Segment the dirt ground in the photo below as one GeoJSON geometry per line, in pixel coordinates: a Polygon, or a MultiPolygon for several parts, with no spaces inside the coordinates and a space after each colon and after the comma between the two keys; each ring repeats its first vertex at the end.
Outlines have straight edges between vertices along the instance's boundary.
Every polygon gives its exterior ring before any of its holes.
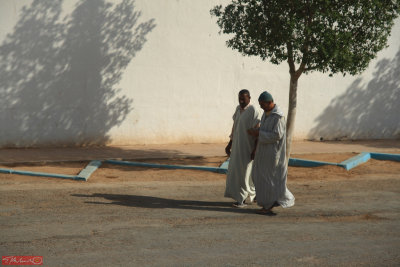
{"type": "MultiPolygon", "coordinates": [[[[256,215],[255,210],[259,208],[254,204],[240,210],[230,207],[233,201],[223,197],[226,175],[204,171],[155,169],[104,164],[93,174],[87,182],[6,174],[0,174],[0,255],[35,255],[44,257],[44,266],[321,266],[400,266],[400,162],[371,160],[349,171],[336,166],[327,166],[312,168],[289,167],[288,187],[296,197],[296,205],[288,209],[276,208],[274,216],[256,215]]],[[[77,174],[88,162],[75,162],[18,163],[2,164],[0,168],[5,168],[65,174],[77,174]]],[[[142,161],[154,163],[211,166],[218,166],[225,161],[225,157],[193,157],[173,159],[151,159],[142,161]]],[[[291,156],[297,158],[334,162],[340,162],[356,155],[352,153],[323,153],[291,156]]]]}

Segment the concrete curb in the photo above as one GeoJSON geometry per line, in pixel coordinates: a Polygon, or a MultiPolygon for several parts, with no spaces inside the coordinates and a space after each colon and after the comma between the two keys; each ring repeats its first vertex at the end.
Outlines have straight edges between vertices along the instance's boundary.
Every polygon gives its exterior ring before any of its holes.
{"type": "Polygon", "coordinates": [[[93,160],[95,161],[91,161],[76,177],[75,180],[82,180],[87,181],[94,172],[101,166],[102,162],[98,160],[93,160]]]}
{"type": "Polygon", "coordinates": [[[73,175],[70,175],[57,174],[49,173],[37,172],[27,171],[17,170],[0,168],[0,173],[13,174],[25,175],[32,176],[37,176],[55,178],[70,179],[74,179],[77,177],[73,175]]]}
{"type": "Polygon", "coordinates": [[[227,172],[227,168],[215,167],[199,166],[183,165],[176,165],[158,164],[154,164],[138,162],[123,161],[115,160],[107,160],[104,162],[111,164],[123,165],[132,166],[142,167],[155,168],[177,169],[181,169],[198,170],[208,171],[220,173],[225,173],[227,172]]]}
{"type": "Polygon", "coordinates": [[[96,171],[98,167],[102,164],[101,161],[91,161],[85,168],[81,170],[81,172],[77,175],[56,174],[52,173],[36,172],[28,171],[16,170],[10,169],[0,168],[0,173],[15,174],[31,176],[36,176],[52,178],[56,178],[69,179],[81,181],[87,181],[92,174],[96,171]]]}
{"type": "MultiPolygon", "coordinates": [[[[300,167],[315,167],[329,165],[338,166],[349,170],[361,164],[366,162],[370,159],[396,161],[400,161],[400,154],[375,153],[363,152],[358,155],[340,163],[336,163],[290,158],[289,161],[289,166],[300,167]]],[[[70,175],[36,172],[8,169],[0,168],[0,173],[14,174],[45,177],[69,179],[81,181],[87,181],[90,177],[101,165],[103,161],[97,160],[93,160],[77,175],[70,175]]],[[[225,174],[228,172],[229,158],[219,167],[196,166],[186,165],[178,165],[156,164],[138,162],[134,162],[118,160],[104,160],[103,162],[111,164],[130,166],[154,168],[179,169],[199,170],[215,172],[225,174]]]]}
{"type": "MultiPolygon", "coordinates": [[[[289,166],[298,167],[316,167],[328,165],[338,166],[349,170],[361,164],[366,162],[370,159],[396,161],[400,161],[400,154],[375,153],[363,152],[358,155],[351,158],[340,163],[335,163],[319,161],[299,159],[295,158],[289,158],[289,166]]],[[[227,169],[229,164],[229,159],[223,163],[220,168],[223,166],[227,169]]]]}
{"type": "Polygon", "coordinates": [[[347,170],[349,170],[359,165],[368,161],[371,157],[370,153],[366,152],[363,152],[356,156],[342,162],[337,165],[344,168],[347,170]]]}

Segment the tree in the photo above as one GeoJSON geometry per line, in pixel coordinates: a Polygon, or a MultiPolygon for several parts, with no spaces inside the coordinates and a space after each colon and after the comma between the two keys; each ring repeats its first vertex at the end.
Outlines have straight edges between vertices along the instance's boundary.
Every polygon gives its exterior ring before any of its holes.
{"type": "Polygon", "coordinates": [[[227,42],[227,46],[247,56],[259,56],[264,61],[268,59],[272,64],[279,64],[285,61],[289,64],[290,81],[289,86],[289,104],[287,122],[287,156],[290,157],[291,143],[294,126],[297,102],[297,88],[298,80],[301,75],[316,71],[327,73],[331,76],[336,73],[355,75],[366,69],[370,61],[376,57],[378,51],[386,47],[387,40],[395,19],[400,13],[400,0],[234,0],[226,6],[217,5],[210,11],[212,16],[218,17],[217,23],[222,33],[232,35],[227,42]]]}

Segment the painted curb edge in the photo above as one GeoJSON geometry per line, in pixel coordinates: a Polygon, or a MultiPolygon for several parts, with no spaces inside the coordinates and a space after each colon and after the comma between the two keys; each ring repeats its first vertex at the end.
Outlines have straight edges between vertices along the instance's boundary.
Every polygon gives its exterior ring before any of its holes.
{"type": "Polygon", "coordinates": [[[161,164],[157,164],[138,162],[125,161],[115,160],[107,160],[104,162],[111,164],[121,165],[134,166],[141,167],[156,168],[177,169],[201,170],[214,172],[221,173],[226,173],[227,169],[219,167],[196,166],[186,165],[175,165],[161,164]]]}
{"type": "MultiPolygon", "coordinates": [[[[349,170],[361,164],[366,162],[370,159],[396,161],[400,161],[400,154],[379,153],[367,152],[362,152],[362,153],[340,163],[336,163],[290,158],[289,161],[289,166],[302,167],[315,167],[327,165],[339,166],[349,170]]],[[[101,165],[103,161],[97,160],[93,160],[77,175],[71,175],[37,172],[17,170],[0,168],[0,173],[25,175],[55,178],[69,179],[81,181],[87,181],[90,177],[101,165]]],[[[156,164],[137,162],[114,160],[105,160],[104,162],[112,164],[134,166],[154,168],[180,169],[201,170],[226,174],[228,170],[229,158],[224,162],[222,163],[220,167],[195,166],[187,165],[178,165],[156,164]]]]}

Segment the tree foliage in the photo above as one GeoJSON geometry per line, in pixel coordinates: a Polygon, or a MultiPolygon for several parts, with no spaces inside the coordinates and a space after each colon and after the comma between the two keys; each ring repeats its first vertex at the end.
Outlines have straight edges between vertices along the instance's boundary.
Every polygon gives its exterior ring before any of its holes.
{"type": "Polygon", "coordinates": [[[275,64],[279,64],[284,61],[288,62],[290,75],[289,92],[289,104],[287,120],[287,157],[289,157],[291,148],[291,138],[293,133],[297,102],[297,88],[298,80],[302,73],[306,73],[314,71],[328,72],[330,76],[336,73],[356,75],[366,69],[369,63],[386,44],[395,18],[400,14],[400,0],[232,0],[232,2],[223,8],[220,4],[211,10],[211,14],[218,18],[217,23],[222,32],[231,36],[226,45],[248,56],[258,56],[275,64]]]}
{"type": "Polygon", "coordinates": [[[211,14],[218,18],[217,23],[223,33],[230,34],[231,38],[227,42],[227,46],[238,51],[247,56],[258,56],[275,64],[279,64],[284,61],[288,61],[291,75],[296,72],[297,79],[302,73],[314,71],[327,72],[331,75],[337,73],[349,74],[354,75],[366,69],[369,63],[386,44],[394,20],[399,14],[400,0],[234,0],[224,8],[220,5],[216,6],[211,10],[211,14]],[[300,65],[296,71],[295,64],[300,65]]]}

